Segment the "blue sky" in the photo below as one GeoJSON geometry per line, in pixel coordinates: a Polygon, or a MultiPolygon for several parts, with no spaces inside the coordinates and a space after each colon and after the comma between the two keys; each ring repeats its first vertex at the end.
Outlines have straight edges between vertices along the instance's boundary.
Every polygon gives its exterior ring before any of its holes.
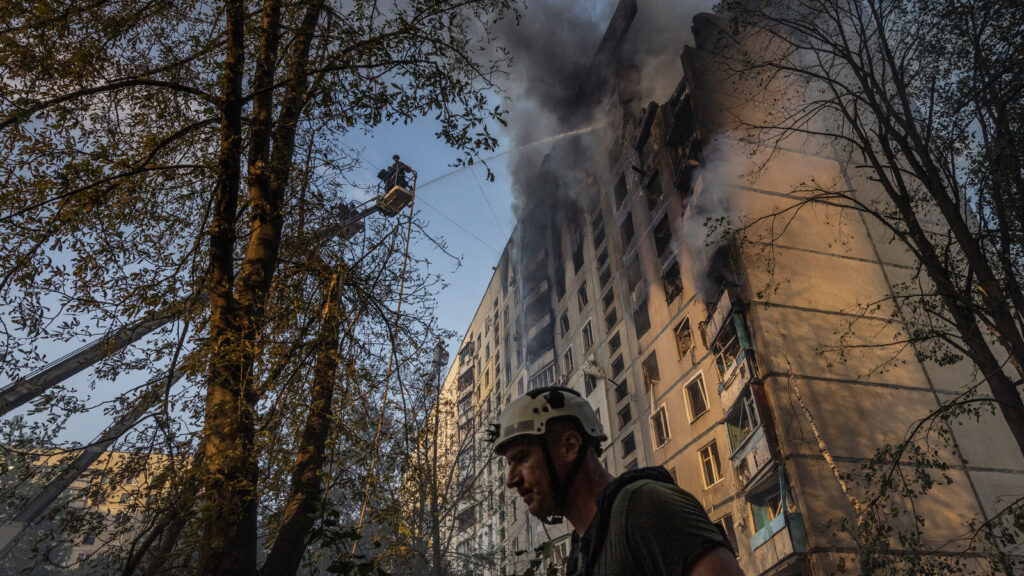
{"type": "MultiPolygon", "coordinates": [[[[508,156],[502,155],[486,163],[495,174],[495,182],[486,181],[487,168],[481,165],[463,169],[427,186],[421,185],[454,170],[450,165],[459,155],[434,136],[434,122],[424,120],[408,125],[379,127],[370,135],[349,139],[350,143],[362,146],[366,176],[357,178],[366,182],[381,168],[391,164],[391,154],[400,154],[402,161],[416,169],[421,186],[416,195],[416,209],[430,234],[444,238],[451,254],[461,259],[461,265],[426,242],[413,243],[411,250],[417,257],[426,256],[431,262],[430,272],[443,275],[449,287],[438,294],[438,314],[442,327],[461,333],[469,324],[491,277],[495,265],[515,223],[512,211],[511,181],[507,166],[508,156]]],[[[450,354],[453,358],[458,343],[457,338],[449,343],[450,354]]],[[[510,142],[503,137],[499,153],[507,150],[510,142]]]]}
{"type": "MultiPolygon", "coordinates": [[[[444,275],[448,287],[436,295],[441,327],[456,332],[457,336],[447,343],[452,357],[480,302],[502,250],[515,223],[512,208],[513,197],[508,155],[501,155],[487,163],[495,175],[495,182],[486,181],[486,167],[480,165],[461,170],[427,186],[421,185],[454,170],[451,165],[459,155],[435,136],[435,121],[424,119],[406,125],[383,125],[366,134],[353,131],[345,137],[345,144],[362,150],[363,165],[351,178],[357,182],[375,182],[375,172],[391,163],[392,154],[398,153],[403,161],[417,170],[422,189],[418,190],[416,207],[429,232],[446,240],[449,252],[461,260],[456,261],[427,242],[415,243],[411,248],[416,257],[425,257],[431,261],[429,272],[444,275]]],[[[91,414],[74,416],[61,436],[67,440],[87,441],[101,431],[110,421],[96,408],[91,414]]],[[[604,21],[614,2],[595,2],[587,6],[554,0],[550,4],[560,4],[591,22],[604,21]]],[[[91,406],[113,395],[113,388],[121,389],[139,383],[144,375],[123,374],[115,384],[103,383],[89,393],[91,406]]],[[[547,2],[542,2],[523,12],[523,23],[530,38],[531,22],[543,23],[547,2]]],[[[518,116],[509,119],[514,130],[536,120],[520,100],[518,116]]],[[[51,361],[85,342],[54,343],[46,352],[51,361]]],[[[507,153],[513,145],[508,131],[500,132],[501,126],[492,126],[500,140],[499,153],[507,153]]],[[[523,77],[523,70],[513,67],[507,97],[515,98],[517,82],[523,77]]],[[[87,371],[66,383],[84,390],[89,380],[87,371]]],[[[553,135],[540,126],[529,131],[540,138],[553,135]]],[[[353,188],[345,193],[355,200],[366,193],[353,188]]],[[[500,96],[496,96],[493,103],[498,104],[500,96]]],[[[24,413],[24,408],[14,413],[24,413]]]]}

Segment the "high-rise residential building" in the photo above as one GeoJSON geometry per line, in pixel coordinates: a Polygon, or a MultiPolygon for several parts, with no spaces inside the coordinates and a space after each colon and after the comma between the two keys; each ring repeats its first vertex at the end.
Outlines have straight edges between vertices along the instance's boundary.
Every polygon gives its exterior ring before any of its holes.
{"type": "MultiPolygon", "coordinates": [[[[70,485],[61,495],[58,517],[73,513],[80,515],[70,525],[75,526],[75,533],[61,533],[62,522],[48,516],[23,531],[19,543],[3,561],[2,568],[15,571],[28,569],[26,550],[35,545],[36,538],[45,533],[40,553],[44,560],[36,560],[36,570],[30,573],[49,573],[52,566],[63,566],[77,574],[96,574],[109,573],[109,565],[105,564],[111,551],[122,552],[145,527],[147,516],[144,512],[159,489],[153,488],[153,481],[167,463],[167,457],[161,454],[144,455],[107,451],[102,453],[70,485]],[[113,489],[103,484],[105,475],[124,476],[113,489]],[[144,459],[138,473],[128,475],[125,471],[126,462],[131,462],[131,469],[139,468],[140,456],[144,459]]],[[[26,480],[16,473],[4,478],[5,491],[33,496],[44,490],[47,482],[67,466],[67,454],[59,451],[43,451],[30,462],[35,476],[26,480]]],[[[0,512],[9,520],[20,509],[4,507],[0,512]]],[[[6,458],[2,461],[8,472],[15,470],[14,459],[6,458]]],[[[3,528],[11,529],[8,522],[3,528]]]]}
{"type": "MultiPolygon", "coordinates": [[[[637,63],[621,51],[638,7],[633,0],[622,0],[614,15],[587,79],[604,87],[603,103],[593,105],[606,124],[596,135],[558,142],[529,179],[535,188],[502,254],[444,386],[456,409],[448,427],[461,437],[456,467],[463,498],[451,563],[474,559],[473,573],[520,574],[535,547],[551,540],[556,557],[569,551],[566,526],[542,526],[504,486],[504,463],[490,456],[483,429],[512,398],[537,387],[559,383],[576,388],[596,409],[609,438],[601,459],[612,474],[650,465],[666,466],[679,485],[695,495],[731,539],[745,574],[828,574],[853,565],[854,543],[838,525],[852,518],[857,487],[846,481],[882,444],[901,439],[912,424],[977,377],[965,362],[945,367],[919,358],[911,347],[875,346],[898,340],[901,327],[890,312],[894,284],[913,272],[913,262],[878,226],[855,212],[824,204],[808,204],[794,211],[793,189],[808,181],[844,183],[867,199],[879,193],[854,160],[823,137],[789,141],[766,154],[751,149],[734,129],[769,103],[771,95],[736,83],[719,64],[731,38],[725,18],[699,14],[693,24],[694,45],[684,48],[677,88],[665,102],[640,102],[636,88],[637,63]]],[[[952,482],[935,486],[915,504],[927,520],[921,538],[931,543],[956,542],[972,519],[989,519],[1001,498],[1024,488],[1024,464],[1004,423],[983,413],[979,420],[951,427],[952,447],[938,448],[952,482]]]]}

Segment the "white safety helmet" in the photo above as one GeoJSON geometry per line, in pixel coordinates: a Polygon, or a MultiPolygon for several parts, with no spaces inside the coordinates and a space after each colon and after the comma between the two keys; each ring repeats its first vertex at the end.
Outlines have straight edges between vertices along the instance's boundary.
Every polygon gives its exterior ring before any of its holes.
{"type": "Polygon", "coordinates": [[[538,388],[528,392],[510,402],[500,415],[497,423],[492,429],[493,449],[496,454],[503,454],[509,443],[519,438],[544,436],[549,420],[558,418],[571,417],[578,421],[584,433],[595,441],[595,445],[600,452],[600,443],[607,439],[596,414],[587,401],[576,391],[566,387],[553,386],[538,388]]]}

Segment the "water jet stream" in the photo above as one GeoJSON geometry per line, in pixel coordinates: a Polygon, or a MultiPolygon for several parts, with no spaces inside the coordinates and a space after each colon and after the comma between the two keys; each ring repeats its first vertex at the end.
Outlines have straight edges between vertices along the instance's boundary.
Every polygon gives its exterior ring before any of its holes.
{"type": "MultiPolygon", "coordinates": [[[[564,139],[570,137],[590,132],[602,127],[606,124],[606,120],[585,127],[550,136],[539,140],[502,151],[483,159],[482,162],[486,162],[511,153],[564,139]]],[[[466,164],[417,186],[417,192],[428,186],[473,166],[466,164]]]]}

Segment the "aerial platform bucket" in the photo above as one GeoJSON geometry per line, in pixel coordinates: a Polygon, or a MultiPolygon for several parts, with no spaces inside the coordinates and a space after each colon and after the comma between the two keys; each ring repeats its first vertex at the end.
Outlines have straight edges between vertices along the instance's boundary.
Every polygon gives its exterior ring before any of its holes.
{"type": "Polygon", "coordinates": [[[387,216],[394,216],[411,203],[414,197],[413,185],[408,189],[395,185],[387,193],[377,198],[376,204],[380,212],[387,216]]]}
{"type": "Polygon", "coordinates": [[[396,215],[413,201],[415,194],[417,172],[407,165],[403,164],[404,172],[395,169],[389,170],[381,170],[378,176],[382,182],[382,188],[387,191],[376,198],[377,209],[383,214],[390,217],[396,215]],[[411,181],[406,180],[404,173],[412,174],[411,181]]]}

